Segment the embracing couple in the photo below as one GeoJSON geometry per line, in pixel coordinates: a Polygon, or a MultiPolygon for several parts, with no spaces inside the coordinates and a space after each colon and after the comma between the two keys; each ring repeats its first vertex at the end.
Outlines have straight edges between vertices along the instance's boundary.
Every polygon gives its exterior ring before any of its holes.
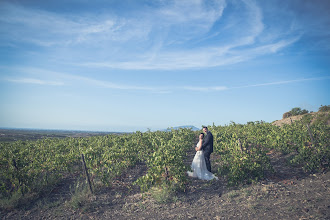
{"type": "Polygon", "coordinates": [[[193,161],[191,165],[191,168],[193,172],[187,171],[188,175],[192,177],[197,177],[200,179],[207,180],[218,179],[215,175],[211,173],[210,155],[213,151],[213,136],[211,132],[209,131],[207,127],[203,127],[203,131],[204,133],[199,134],[199,141],[196,146],[195,150],[197,151],[194,157],[193,161]]]}

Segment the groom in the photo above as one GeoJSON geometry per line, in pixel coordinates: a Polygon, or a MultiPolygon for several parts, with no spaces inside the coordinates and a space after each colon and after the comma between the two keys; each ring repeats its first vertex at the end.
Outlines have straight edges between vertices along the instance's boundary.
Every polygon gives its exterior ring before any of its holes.
{"type": "Polygon", "coordinates": [[[204,137],[201,149],[204,151],[204,154],[206,165],[208,171],[211,172],[210,155],[213,151],[213,136],[211,132],[210,132],[206,126],[203,127],[203,132],[205,133],[205,137],[204,137]]]}

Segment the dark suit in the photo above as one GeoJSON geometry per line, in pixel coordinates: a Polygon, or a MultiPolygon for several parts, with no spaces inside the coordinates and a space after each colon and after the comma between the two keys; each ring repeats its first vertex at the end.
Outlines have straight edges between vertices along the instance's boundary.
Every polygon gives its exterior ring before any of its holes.
{"type": "Polygon", "coordinates": [[[206,166],[209,172],[211,172],[210,155],[213,151],[213,136],[211,132],[209,130],[206,134],[206,135],[203,140],[202,147],[202,151],[203,149],[206,165],[206,166]]]}

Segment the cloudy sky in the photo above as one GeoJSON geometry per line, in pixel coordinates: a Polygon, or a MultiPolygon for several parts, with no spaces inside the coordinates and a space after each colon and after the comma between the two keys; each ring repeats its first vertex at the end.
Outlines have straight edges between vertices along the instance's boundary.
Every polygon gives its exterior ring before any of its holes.
{"type": "Polygon", "coordinates": [[[316,112],[320,106],[330,104],[330,2],[326,0],[226,0],[93,0],[47,0],[1,0],[0,5],[0,127],[21,128],[68,129],[110,131],[145,131],[185,125],[225,125],[232,121],[239,123],[261,120],[271,122],[281,118],[283,113],[295,107],[299,107],[316,112]]]}

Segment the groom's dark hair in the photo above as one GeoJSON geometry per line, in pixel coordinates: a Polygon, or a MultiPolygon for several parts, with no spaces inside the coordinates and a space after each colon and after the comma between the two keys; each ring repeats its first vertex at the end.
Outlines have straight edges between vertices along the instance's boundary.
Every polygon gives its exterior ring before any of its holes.
{"type": "Polygon", "coordinates": [[[204,126],[202,127],[208,129],[208,127],[206,126],[204,126]]]}

